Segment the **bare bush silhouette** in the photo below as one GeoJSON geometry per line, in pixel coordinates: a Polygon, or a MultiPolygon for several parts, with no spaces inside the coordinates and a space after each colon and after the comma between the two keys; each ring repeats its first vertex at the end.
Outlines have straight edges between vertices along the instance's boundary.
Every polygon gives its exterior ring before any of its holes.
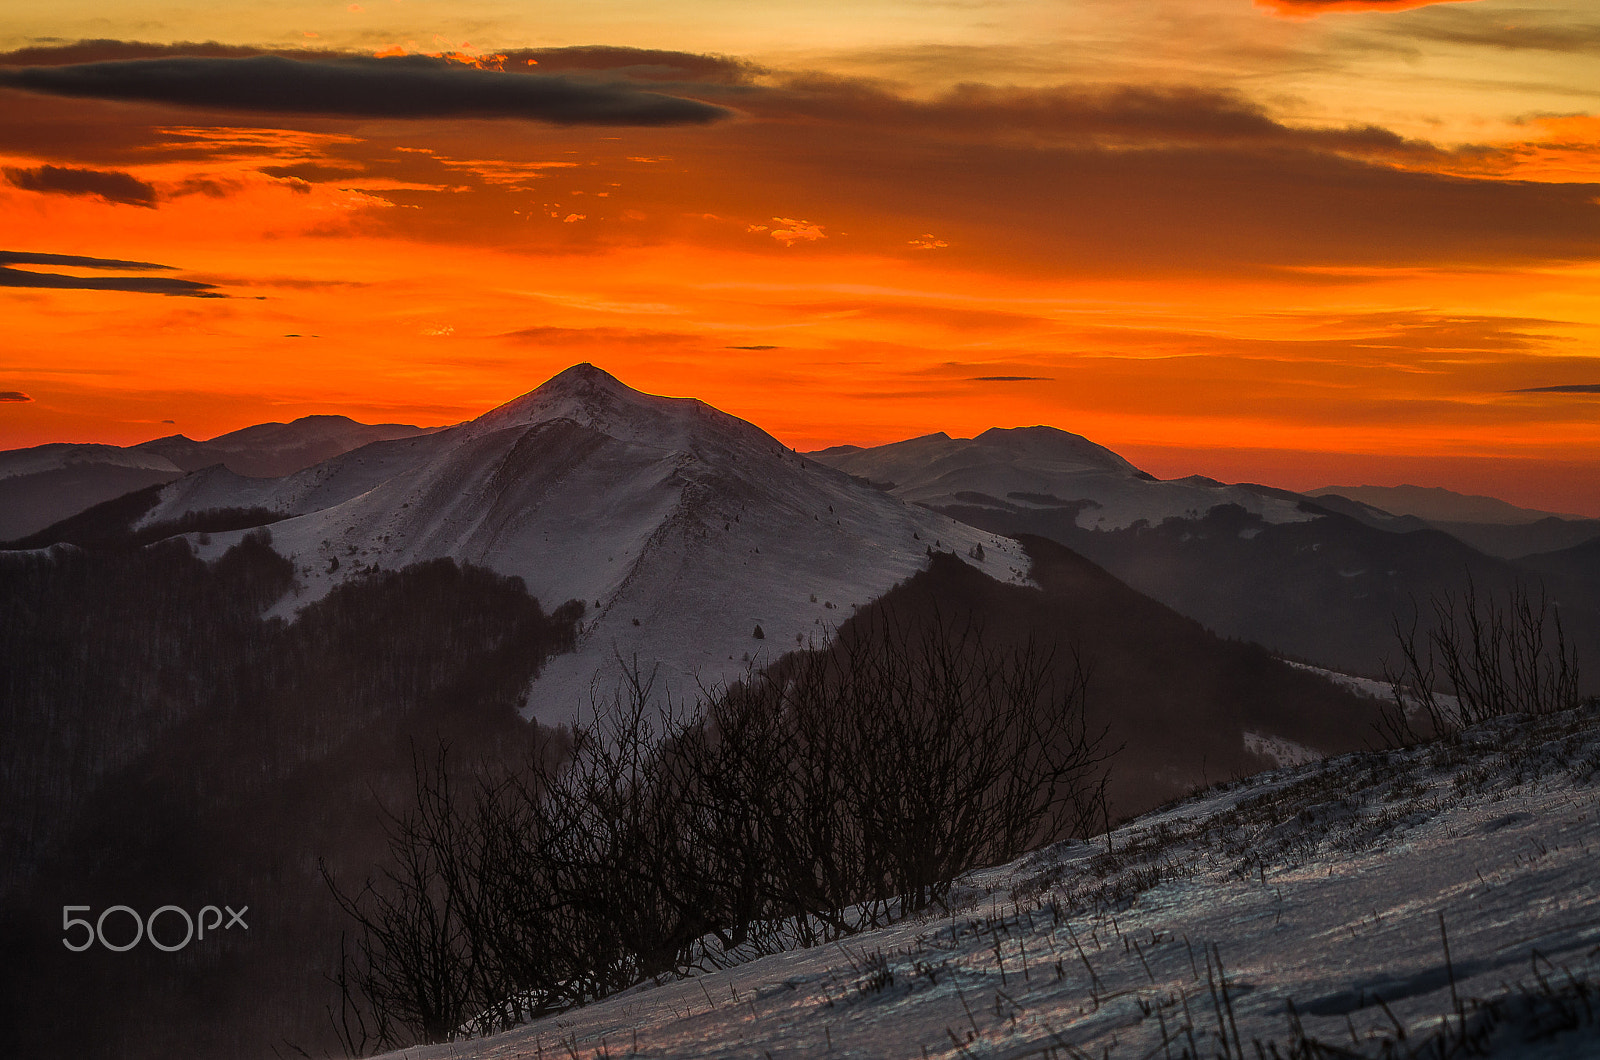
{"type": "Polygon", "coordinates": [[[1537,592],[1524,585],[1513,586],[1504,597],[1480,593],[1470,577],[1461,595],[1447,594],[1430,599],[1431,626],[1422,630],[1422,608],[1415,606],[1409,625],[1397,617],[1393,625],[1400,655],[1398,663],[1386,667],[1385,678],[1391,689],[1391,701],[1379,728],[1389,744],[1399,746],[1425,738],[1448,735],[1496,717],[1514,714],[1547,714],[1579,705],[1579,672],[1575,649],[1566,640],[1559,611],[1540,588],[1537,592]]]}
{"type": "Polygon", "coordinates": [[[986,641],[980,627],[937,621],[915,633],[883,617],[849,626],[832,646],[799,653],[714,695],[687,721],[657,709],[650,675],[635,666],[593,723],[575,728],[565,754],[536,756],[523,769],[461,793],[442,761],[418,765],[416,805],[391,821],[389,869],[354,896],[334,890],[356,926],[357,943],[340,979],[341,1031],[349,1051],[477,1035],[611,994],[650,977],[676,973],[734,951],[830,940],[945,901],[955,877],[1064,835],[1090,833],[1103,818],[1105,752],[1085,721],[1086,668],[1028,646],[1000,648],[986,641]]]}

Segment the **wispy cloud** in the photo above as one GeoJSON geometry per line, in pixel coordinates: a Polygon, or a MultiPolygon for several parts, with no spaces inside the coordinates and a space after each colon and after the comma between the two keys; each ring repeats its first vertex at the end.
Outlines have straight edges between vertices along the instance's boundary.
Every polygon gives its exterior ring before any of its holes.
{"type": "Polygon", "coordinates": [[[0,403],[32,402],[33,398],[27,394],[19,391],[0,391],[0,403]]]}
{"type": "Polygon", "coordinates": [[[1525,388],[1509,391],[1513,393],[1550,393],[1573,394],[1600,394],[1600,384],[1565,384],[1549,386],[1525,388]]]}
{"type": "Polygon", "coordinates": [[[1401,37],[1431,42],[1512,51],[1542,51],[1560,53],[1592,53],[1600,49],[1600,23],[1555,18],[1545,19],[1536,11],[1518,12],[1515,20],[1493,10],[1445,9],[1396,23],[1392,31],[1401,37]]]}
{"type": "Polygon", "coordinates": [[[44,165],[33,168],[5,168],[3,172],[8,182],[21,189],[42,193],[78,196],[96,196],[108,202],[154,208],[157,200],[156,188],[126,172],[44,165]]]}

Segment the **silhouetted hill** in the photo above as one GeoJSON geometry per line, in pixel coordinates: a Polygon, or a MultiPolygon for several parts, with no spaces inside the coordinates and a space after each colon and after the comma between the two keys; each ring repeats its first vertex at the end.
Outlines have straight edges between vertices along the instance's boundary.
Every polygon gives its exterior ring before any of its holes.
{"type": "Polygon", "coordinates": [[[1374,741],[1380,703],[1339,687],[1317,673],[1279,660],[1257,644],[1225,639],[1128,586],[1082,556],[1048,539],[1027,535],[1021,539],[1032,562],[1031,573],[1039,588],[1002,584],[950,553],[935,554],[928,568],[865,609],[852,621],[930,622],[935,615],[960,624],[970,617],[1000,643],[1025,643],[1031,637],[1065,668],[1076,655],[1090,668],[1088,702],[1091,719],[1108,727],[1108,746],[1124,748],[1112,766],[1114,814],[1136,814],[1201,784],[1256,772],[1273,764],[1245,747],[1246,731],[1278,737],[1327,754],[1363,748],[1374,741]]]}
{"type": "Polygon", "coordinates": [[[1038,535],[1068,545],[1132,586],[1223,635],[1258,642],[1274,650],[1348,672],[1377,675],[1395,650],[1394,620],[1405,620],[1433,597],[1460,593],[1470,577],[1482,591],[1502,594],[1537,570],[1546,580],[1551,597],[1560,604],[1568,635],[1578,644],[1588,686],[1600,678],[1600,597],[1570,576],[1582,568],[1578,549],[1570,560],[1523,567],[1481,553],[1440,530],[1388,533],[1331,511],[1304,522],[1270,523],[1233,505],[1218,506],[1199,519],[1169,519],[1156,526],[1141,524],[1118,530],[1088,530],[1079,526],[1071,511],[1013,510],[951,505],[943,512],[997,533],[1038,535]]]}

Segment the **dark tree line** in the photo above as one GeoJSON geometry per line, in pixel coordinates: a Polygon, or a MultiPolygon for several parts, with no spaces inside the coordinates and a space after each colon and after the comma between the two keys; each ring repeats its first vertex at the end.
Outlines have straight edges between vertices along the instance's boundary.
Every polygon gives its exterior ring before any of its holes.
{"type": "Polygon", "coordinates": [[[689,721],[658,711],[649,676],[634,669],[597,721],[573,729],[569,746],[536,755],[523,768],[464,787],[448,766],[448,751],[418,762],[416,801],[390,821],[390,858],[379,876],[354,894],[329,881],[355,927],[341,980],[340,1030],[349,1051],[486,1033],[614,993],[642,980],[782,943],[815,944],[942,904],[956,876],[1065,835],[1088,833],[1103,821],[1105,752],[1084,718],[1087,674],[1077,659],[1061,660],[1030,645],[998,648],[975,626],[941,621],[915,632],[882,618],[849,626],[828,649],[802,652],[707,699],[689,721]]]}
{"type": "Polygon", "coordinates": [[[459,773],[519,762],[550,737],[517,715],[529,682],[552,654],[571,649],[583,608],[575,601],[546,612],[517,579],[446,560],[354,575],[286,622],[262,613],[294,586],[290,563],[273,551],[263,529],[207,563],[182,539],[127,551],[62,548],[0,557],[0,932],[0,1056],[120,1058],[320,1055],[339,1047],[326,1020],[325,982],[338,970],[342,916],[318,873],[317,855],[359,879],[386,854],[383,818],[373,798],[395,806],[413,787],[412,745],[450,741],[459,773]],[[61,945],[63,904],[152,910],[169,903],[191,911],[207,904],[249,905],[249,931],[224,932],[170,954],[143,944],[128,952],[69,952],[61,945]]]}
{"type": "Polygon", "coordinates": [[[0,788],[0,895],[25,877],[102,780],[160,741],[162,734],[202,709],[239,667],[254,665],[281,623],[262,621],[261,612],[293,586],[292,564],[272,551],[266,531],[249,535],[212,565],[198,560],[187,543],[178,539],[128,553],[89,552],[68,548],[0,555],[0,788]]]}

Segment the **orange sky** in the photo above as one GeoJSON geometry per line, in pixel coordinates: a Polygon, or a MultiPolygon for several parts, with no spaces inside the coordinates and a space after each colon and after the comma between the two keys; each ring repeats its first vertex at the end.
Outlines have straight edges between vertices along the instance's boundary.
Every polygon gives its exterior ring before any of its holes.
{"type": "Polygon", "coordinates": [[[759,20],[731,4],[597,4],[585,20],[541,5],[387,3],[336,16],[309,4],[200,23],[157,4],[27,4],[0,23],[0,249],[0,307],[0,448],[64,440],[129,443],[176,431],[199,437],[312,412],[431,424],[466,419],[585,359],[646,390],[703,397],[801,448],[1045,422],[1090,436],[1160,476],[1195,473],[1288,486],[1406,481],[1495,494],[1529,506],[1600,515],[1600,48],[1600,27],[1581,4],[1160,0],[1132,16],[1125,5],[1004,0],[968,5],[777,3],[759,20]],[[479,65],[415,58],[445,49],[479,65]]]}

